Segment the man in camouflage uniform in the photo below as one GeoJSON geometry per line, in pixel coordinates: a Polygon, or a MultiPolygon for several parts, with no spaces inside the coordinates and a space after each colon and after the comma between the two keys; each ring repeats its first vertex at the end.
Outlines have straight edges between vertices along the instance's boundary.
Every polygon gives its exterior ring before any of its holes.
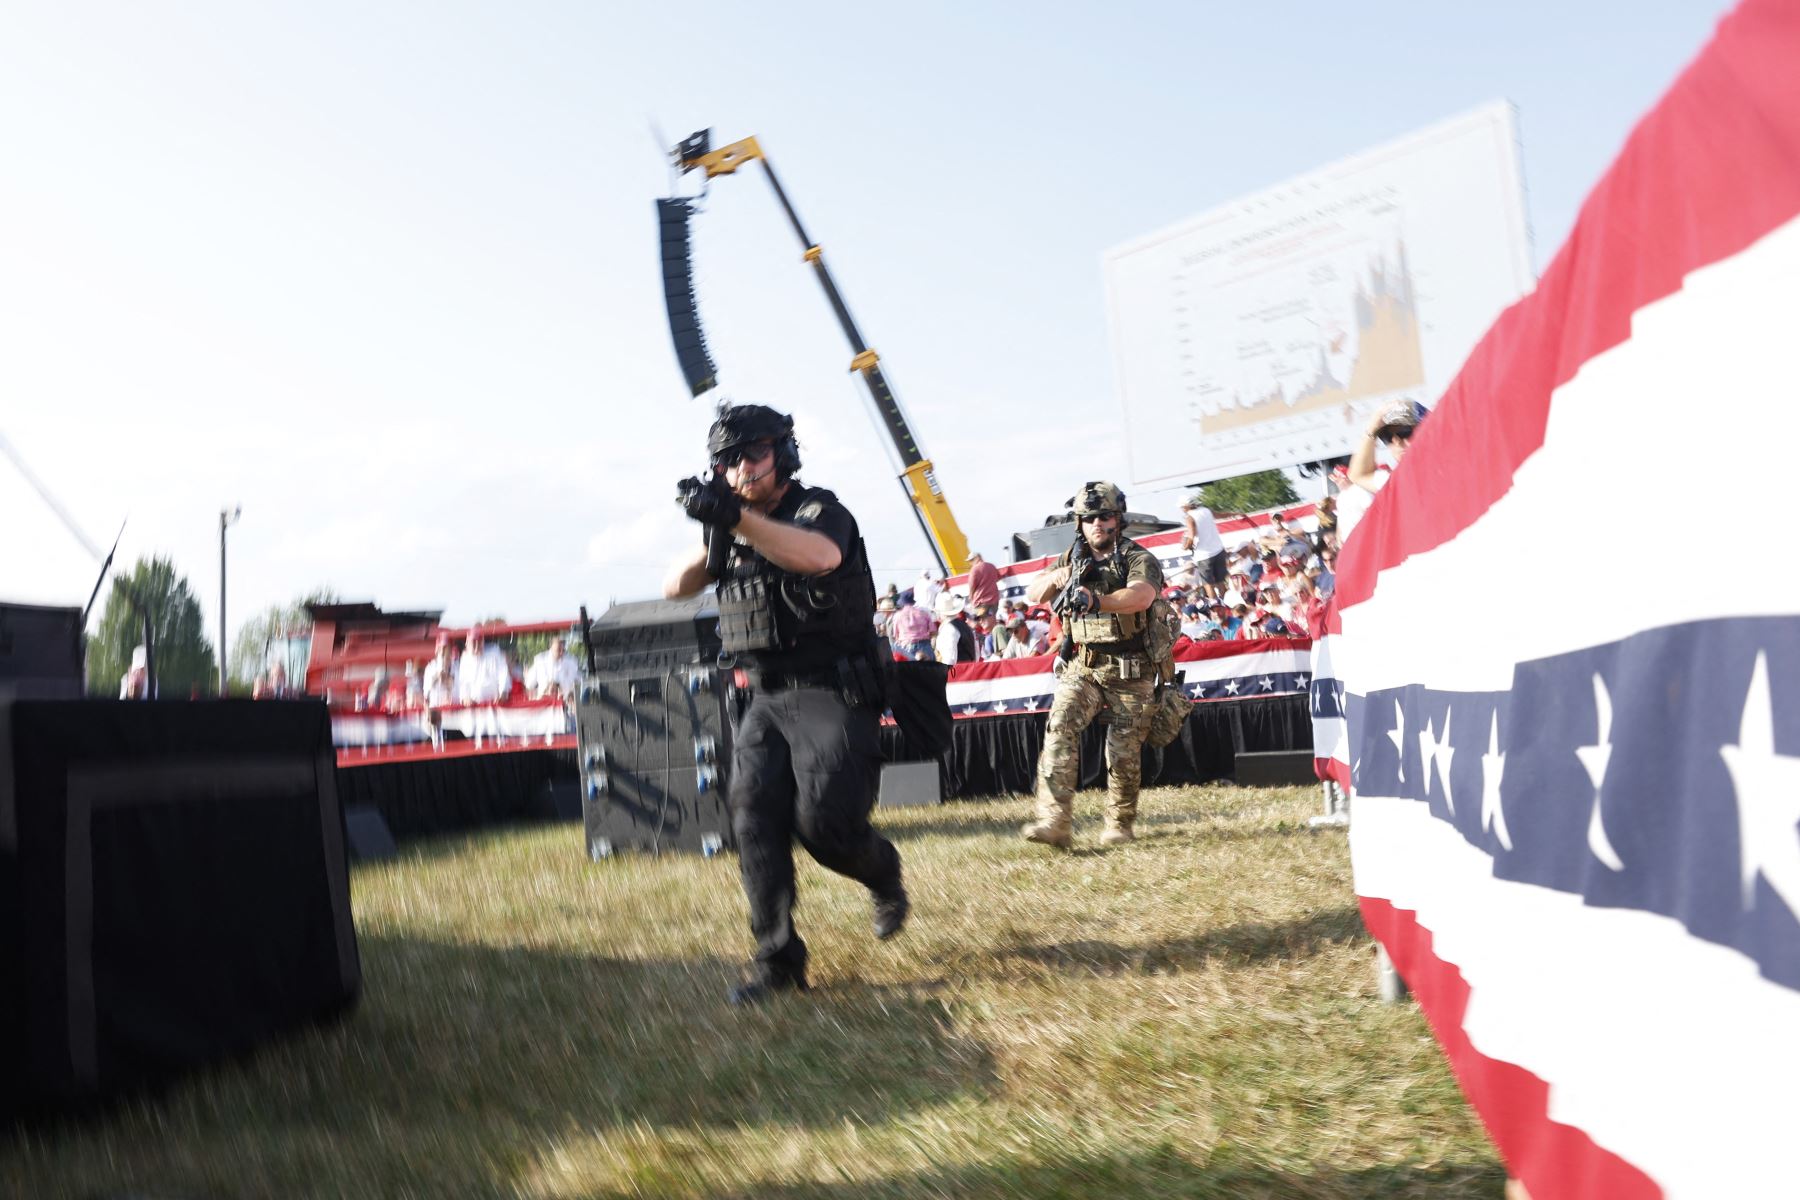
{"type": "Polygon", "coordinates": [[[1156,670],[1146,647],[1147,613],[1160,594],[1164,582],[1156,557],[1122,534],[1126,497],[1112,482],[1087,483],[1069,503],[1078,524],[1075,544],[1029,586],[1027,594],[1032,604],[1057,600],[1066,643],[1059,653],[1059,677],[1038,769],[1036,820],[1021,831],[1027,840],[1066,849],[1072,844],[1072,810],[1078,775],[1080,734],[1104,707],[1111,713],[1106,746],[1108,781],[1105,846],[1132,841],[1141,773],[1141,750],[1153,706],[1156,670]]]}

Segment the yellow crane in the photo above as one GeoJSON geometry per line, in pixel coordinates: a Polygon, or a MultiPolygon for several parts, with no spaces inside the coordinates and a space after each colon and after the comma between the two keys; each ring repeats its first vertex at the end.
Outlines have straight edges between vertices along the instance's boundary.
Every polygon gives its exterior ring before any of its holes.
{"type": "MultiPolygon", "coordinates": [[[[802,259],[812,266],[853,352],[850,369],[860,374],[903,465],[899,479],[941,568],[952,575],[968,569],[968,544],[936,478],[932,462],[922,448],[881,369],[879,355],[864,340],[827,267],[821,247],[810,238],[757,140],[753,136],[712,150],[710,129],[691,134],[674,148],[670,157],[683,174],[700,169],[708,180],[733,173],[752,161],[758,162],[804,248],[802,259]]],[[[657,201],[662,232],[665,290],[675,348],[690,387],[696,396],[716,385],[716,372],[704,344],[693,299],[687,223],[695,209],[689,199],[674,197],[657,201]]]]}

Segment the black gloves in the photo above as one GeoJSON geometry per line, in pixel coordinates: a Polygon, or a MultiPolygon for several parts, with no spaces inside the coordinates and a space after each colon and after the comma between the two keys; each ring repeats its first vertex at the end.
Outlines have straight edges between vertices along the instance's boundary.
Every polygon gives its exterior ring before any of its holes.
{"type": "Polygon", "coordinates": [[[706,525],[729,531],[739,523],[742,513],[741,503],[722,481],[715,478],[704,482],[697,477],[690,477],[678,482],[676,501],[689,518],[706,525]]]}
{"type": "Polygon", "coordinates": [[[1073,617],[1085,616],[1098,610],[1098,602],[1093,592],[1085,586],[1078,586],[1066,592],[1066,601],[1062,615],[1073,617]]]}

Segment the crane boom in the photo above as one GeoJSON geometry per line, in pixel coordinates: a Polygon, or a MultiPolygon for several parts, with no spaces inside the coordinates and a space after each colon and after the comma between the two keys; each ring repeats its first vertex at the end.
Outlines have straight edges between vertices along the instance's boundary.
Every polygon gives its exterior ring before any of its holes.
{"type": "Polygon", "coordinates": [[[879,354],[866,343],[825,262],[822,248],[811,239],[765,154],[753,136],[714,150],[710,148],[710,131],[701,131],[684,140],[674,150],[673,158],[681,171],[704,170],[707,179],[732,174],[749,162],[758,161],[804,249],[802,257],[812,268],[853,351],[850,369],[861,375],[881,422],[899,456],[902,468],[899,479],[941,569],[954,574],[968,569],[968,542],[953,514],[932,466],[882,371],[879,354]]]}

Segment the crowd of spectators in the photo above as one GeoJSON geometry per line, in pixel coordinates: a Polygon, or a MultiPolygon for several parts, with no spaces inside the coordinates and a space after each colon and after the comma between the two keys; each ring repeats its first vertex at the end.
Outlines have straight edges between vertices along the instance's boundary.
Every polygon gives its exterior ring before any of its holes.
{"type": "MultiPolygon", "coordinates": [[[[1169,572],[1163,594],[1179,616],[1181,640],[1196,642],[1310,636],[1320,630],[1325,604],[1335,588],[1337,529],[1334,499],[1328,496],[1317,508],[1318,528],[1309,534],[1277,514],[1255,526],[1251,537],[1229,548],[1219,534],[1214,516],[1194,499],[1182,507],[1186,528],[1181,549],[1192,556],[1169,572]]],[[[1049,653],[1060,636],[1060,624],[1047,606],[1000,598],[1000,571],[977,553],[972,556],[967,597],[944,589],[941,573],[929,568],[910,589],[891,584],[877,602],[876,631],[889,639],[896,659],[950,663],[995,661],[1049,653]]]]}
{"type": "MultiPolygon", "coordinates": [[[[580,677],[576,659],[567,653],[564,637],[554,637],[548,648],[534,657],[528,668],[522,667],[514,644],[490,642],[481,629],[469,630],[460,647],[449,634],[438,634],[433,655],[421,672],[415,659],[407,659],[398,678],[380,667],[366,684],[356,685],[347,698],[326,693],[327,702],[342,702],[358,710],[396,713],[459,706],[503,705],[522,699],[574,701],[580,677]]],[[[253,699],[279,699],[301,694],[289,682],[283,664],[277,660],[252,682],[253,699]]]]}

